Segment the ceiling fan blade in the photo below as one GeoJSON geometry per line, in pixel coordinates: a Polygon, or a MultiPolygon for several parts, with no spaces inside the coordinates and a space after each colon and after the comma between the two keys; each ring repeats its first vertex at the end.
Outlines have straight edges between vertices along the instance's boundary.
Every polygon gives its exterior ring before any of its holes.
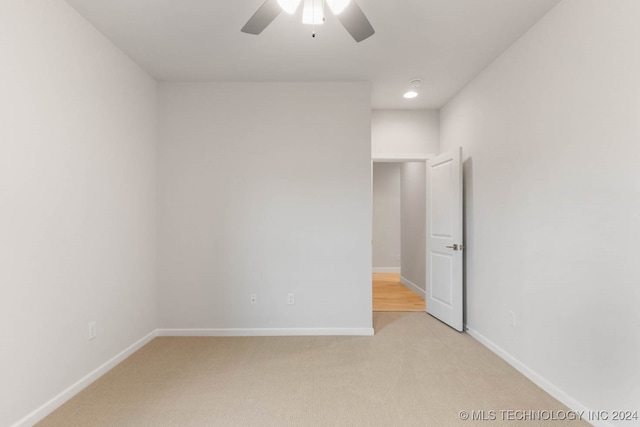
{"type": "Polygon", "coordinates": [[[351,0],[345,10],[337,16],[345,28],[358,43],[373,35],[375,31],[363,12],[354,0],[351,0]]]}
{"type": "Polygon", "coordinates": [[[281,13],[282,9],[278,4],[277,0],[267,0],[255,13],[248,21],[241,30],[242,32],[250,34],[258,35],[281,13]]]}

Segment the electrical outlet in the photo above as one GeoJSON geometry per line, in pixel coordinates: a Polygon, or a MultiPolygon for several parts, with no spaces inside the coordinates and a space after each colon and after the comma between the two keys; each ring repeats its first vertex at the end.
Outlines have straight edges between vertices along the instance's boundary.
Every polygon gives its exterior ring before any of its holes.
{"type": "Polygon", "coordinates": [[[515,312],[511,311],[509,311],[509,318],[510,326],[512,327],[516,327],[517,325],[517,317],[515,312]]]}
{"type": "Polygon", "coordinates": [[[287,303],[288,305],[292,305],[295,304],[294,294],[292,293],[288,293],[287,298],[287,303]]]}
{"type": "Polygon", "coordinates": [[[96,321],[95,321],[88,323],[88,339],[91,340],[97,337],[97,330],[96,321]]]}
{"type": "Polygon", "coordinates": [[[257,294],[250,294],[249,298],[250,300],[250,305],[257,305],[257,294]]]}
{"type": "Polygon", "coordinates": [[[396,256],[396,261],[401,261],[401,256],[402,255],[398,254],[396,256]]]}

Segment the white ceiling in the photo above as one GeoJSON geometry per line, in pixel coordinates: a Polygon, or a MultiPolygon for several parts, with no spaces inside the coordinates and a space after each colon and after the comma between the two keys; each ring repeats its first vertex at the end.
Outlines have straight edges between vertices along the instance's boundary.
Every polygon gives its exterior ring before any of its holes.
{"type": "Polygon", "coordinates": [[[370,81],[372,85],[372,108],[377,109],[402,109],[439,108],[479,72],[522,35],[560,0],[356,0],[371,22],[376,31],[374,36],[358,44],[350,36],[335,17],[329,14],[324,25],[317,27],[317,37],[312,39],[310,27],[302,24],[300,16],[292,16],[282,13],[259,37],[242,33],[240,29],[265,0],[66,0],[82,15],[153,76],[161,81],[370,81]],[[401,98],[410,80],[417,77],[425,80],[419,97],[412,101],[401,98]]]}

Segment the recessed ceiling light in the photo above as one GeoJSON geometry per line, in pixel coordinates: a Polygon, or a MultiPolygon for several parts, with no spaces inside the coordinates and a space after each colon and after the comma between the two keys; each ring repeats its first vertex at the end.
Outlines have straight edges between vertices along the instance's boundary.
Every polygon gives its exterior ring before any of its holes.
{"type": "Polygon", "coordinates": [[[410,88],[403,96],[407,99],[412,99],[417,97],[418,95],[418,89],[421,85],[423,80],[419,79],[414,79],[409,82],[410,88]]]}

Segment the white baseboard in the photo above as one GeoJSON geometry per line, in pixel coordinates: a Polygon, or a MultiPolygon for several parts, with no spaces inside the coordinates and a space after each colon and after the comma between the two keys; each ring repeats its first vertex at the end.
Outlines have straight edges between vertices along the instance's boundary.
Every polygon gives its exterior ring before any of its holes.
{"type": "Polygon", "coordinates": [[[17,422],[12,425],[12,427],[30,427],[44,418],[85,388],[153,339],[156,335],[156,330],[154,330],[91,372],[38,408],[17,422]]]}
{"type": "Polygon", "coordinates": [[[585,421],[596,427],[613,427],[613,425],[607,421],[600,420],[593,421],[588,419],[587,415],[591,410],[573,398],[546,379],[525,365],[513,356],[480,333],[465,325],[465,331],[471,336],[501,358],[549,394],[572,410],[581,413],[585,413],[584,421],[585,421]]]}
{"type": "Polygon", "coordinates": [[[400,267],[373,267],[372,271],[374,274],[379,273],[400,273],[401,271],[400,267]]]}
{"type": "Polygon", "coordinates": [[[426,294],[425,290],[422,289],[409,280],[402,276],[400,278],[400,282],[411,290],[415,293],[422,297],[424,299],[426,299],[426,294]]]}
{"type": "Polygon", "coordinates": [[[157,329],[158,336],[174,336],[179,337],[184,336],[207,337],[222,337],[245,336],[374,336],[374,328],[222,328],[216,329],[157,329]]]}

